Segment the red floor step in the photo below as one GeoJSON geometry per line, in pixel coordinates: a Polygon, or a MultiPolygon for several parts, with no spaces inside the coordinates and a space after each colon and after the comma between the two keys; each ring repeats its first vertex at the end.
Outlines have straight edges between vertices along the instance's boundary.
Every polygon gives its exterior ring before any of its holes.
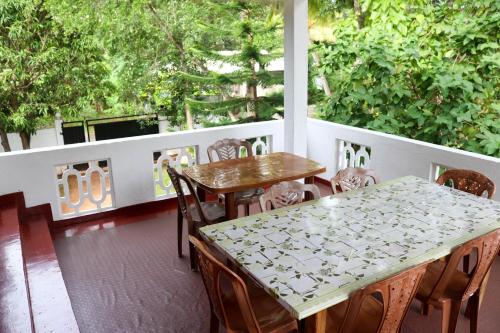
{"type": "Polygon", "coordinates": [[[13,195],[0,197],[0,332],[32,332],[32,317],[30,312],[29,295],[28,289],[26,283],[19,225],[18,213],[16,203],[16,196],[13,195]]]}
{"type": "Polygon", "coordinates": [[[16,193],[11,195],[0,197],[0,332],[79,332],[77,324],[61,272],[53,244],[46,217],[42,214],[30,215],[25,212],[23,194],[16,193]]]}

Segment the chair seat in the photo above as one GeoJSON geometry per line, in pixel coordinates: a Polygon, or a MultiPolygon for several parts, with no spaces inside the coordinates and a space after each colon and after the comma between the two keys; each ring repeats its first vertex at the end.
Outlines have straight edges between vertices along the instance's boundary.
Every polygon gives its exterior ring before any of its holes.
{"type": "MultiPolygon", "coordinates": [[[[290,313],[265,291],[251,282],[247,282],[247,287],[252,308],[260,328],[263,333],[292,332],[296,331],[297,327],[297,320],[291,316],[290,313]]],[[[224,299],[224,303],[230,305],[226,308],[232,313],[228,313],[228,317],[235,318],[239,318],[231,321],[234,323],[241,324],[241,326],[235,327],[231,327],[232,330],[246,332],[247,328],[236,301],[236,297],[232,296],[233,292],[232,287],[225,283],[221,284],[224,290],[222,295],[224,299]]]]}
{"type": "MultiPolygon", "coordinates": [[[[225,208],[222,204],[215,202],[200,202],[201,207],[206,217],[206,219],[210,221],[210,223],[220,222],[225,220],[225,208]]],[[[195,204],[190,204],[188,208],[192,219],[196,222],[201,222],[201,219],[196,208],[195,204]]]]}
{"type": "Polygon", "coordinates": [[[262,188],[257,188],[255,189],[251,189],[243,191],[237,192],[235,194],[235,201],[237,205],[242,204],[247,204],[253,203],[258,201],[259,196],[265,193],[264,189],[262,188]]]}
{"type": "MultiPolygon", "coordinates": [[[[237,206],[240,205],[250,204],[258,202],[260,196],[264,194],[265,190],[262,188],[256,188],[238,192],[235,193],[235,203],[237,206]]],[[[222,199],[224,198],[224,194],[221,194],[220,197],[222,199]]]]}
{"type": "MultiPolygon", "coordinates": [[[[368,296],[364,299],[356,324],[352,333],[365,333],[376,332],[383,315],[383,307],[382,303],[372,296],[368,296]]],[[[327,314],[327,327],[326,332],[332,333],[339,332],[340,326],[346,314],[348,305],[348,301],[345,301],[328,309],[327,314]]]]}
{"type": "MultiPolygon", "coordinates": [[[[428,265],[427,271],[423,278],[417,294],[417,298],[427,299],[429,296],[444,270],[446,266],[446,262],[442,260],[438,260],[428,265]]],[[[444,298],[461,299],[469,281],[469,278],[467,274],[459,270],[455,270],[450,282],[443,295],[444,298]]],[[[439,303],[436,303],[435,306],[439,306],[439,303]]]]}

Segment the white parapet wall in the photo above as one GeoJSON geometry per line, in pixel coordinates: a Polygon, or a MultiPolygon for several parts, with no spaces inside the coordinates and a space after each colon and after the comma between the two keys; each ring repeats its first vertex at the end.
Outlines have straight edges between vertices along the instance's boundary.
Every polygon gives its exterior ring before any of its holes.
{"type": "MultiPolygon", "coordinates": [[[[434,181],[439,168],[455,168],[476,170],[486,175],[500,187],[500,159],[493,157],[405,138],[397,136],[310,118],[307,125],[308,141],[308,157],[321,163],[327,167],[327,172],[319,176],[326,179],[332,178],[339,169],[348,165],[355,166],[363,166],[375,169],[383,181],[408,175],[413,175],[434,181]]],[[[494,200],[500,200],[500,189],[494,196],[494,200]]]]}
{"type": "MultiPolygon", "coordinates": [[[[91,162],[87,175],[81,175],[82,179],[93,174],[97,174],[104,179],[109,176],[112,185],[113,205],[110,209],[123,207],[159,199],[155,192],[153,153],[172,149],[194,146],[197,152],[196,163],[208,163],[206,152],[208,146],[217,140],[225,138],[266,138],[270,151],[284,151],[283,134],[283,121],[269,121],[256,123],[152,135],[87,143],[41,148],[0,154],[0,195],[23,191],[27,207],[50,203],[55,220],[66,218],[61,210],[61,191],[59,187],[61,181],[57,176],[56,167],[64,165],[69,166],[68,171],[74,177],[80,177],[72,166],[81,163],[91,162]],[[102,161],[107,162],[106,171],[109,167],[109,174],[103,172],[99,166],[102,161]]],[[[81,212],[77,215],[89,214],[93,212],[81,212]]]]}
{"type": "MultiPolygon", "coordinates": [[[[271,121],[257,123],[210,128],[70,145],[41,148],[0,154],[0,195],[23,191],[27,207],[50,203],[54,218],[58,220],[143,203],[173,196],[168,179],[164,180],[157,170],[166,159],[172,162],[171,153],[179,157],[174,162],[177,166],[208,162],[206,151],[208,146],[217,140],[228,138],[256,139],[253,147],[263,152],[284,150],[284,121],[271,121]],[[106,184],[109,188],[101,188],[100,192],[110,196],[109,200],[102,198],[94,198],[87,187],[93,177],[100,179],[100,184],[106,184]],[[79,185],[76,198],[65,197],[70,182],[79,185]],[[97,209],[84,210],[77,194],[84,200],[91,201],[97,209]],[[65,212],[62,206],[68,204],[76,209],[70,214],[65,212]],[[154,153],[157,160],[155,164],[154,153]]],[[[438,168],[461,168],[477,170],[491,178],[496,184],[500,184],[500,159],[363,129],[308,118],[307,131],[308,157],[326,166],[327,172],[319,176],[325,179],[331,178],[339,169],[348,165],[374,168],[384,181],[407,175],[414,175],[434,181],[438,168]]],[[[494,200],[500,200],[498,192],[494,200]]]]}

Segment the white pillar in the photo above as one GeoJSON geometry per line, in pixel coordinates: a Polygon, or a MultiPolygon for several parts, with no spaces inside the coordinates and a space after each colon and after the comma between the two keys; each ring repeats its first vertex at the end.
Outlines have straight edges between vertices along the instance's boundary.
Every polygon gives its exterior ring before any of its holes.
{"type": "Polygon", "coordinates": [[[284,102],[285,124],[284,129],[285,151],[306,157],[307,153],[307,107],[308,91],[307,87],[308,79],[308,46],[309,42],[308,29],[308,0],[285,0],[284,13],[284,31],[285,35],[284,56],[285,63],[284,78],[285,85],[284,94],[284,102]]]}
{"type": "Polygon", "coordinates": [[[159,114],[158,119],[158,123],[159,133],[164,133],[168,132],[169,127],[169,123],[166,116],[160,116],[159,114]]]}
{"type": "Polygon", "coordinates": [[[54,128],[55,132],[56,140],[57,145],[64,145],[64,138],[62,132],[62,125],[63,121],[60,113],[59,112],[55,114],[54,128]]]}

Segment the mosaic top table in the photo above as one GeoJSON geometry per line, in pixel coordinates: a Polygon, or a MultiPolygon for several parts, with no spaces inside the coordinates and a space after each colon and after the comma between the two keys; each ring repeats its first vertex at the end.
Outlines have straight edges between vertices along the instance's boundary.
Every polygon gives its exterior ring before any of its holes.
{"type": "Polygon", "coordinates": [[[500,203],[432,183],[413,176],[408,176],[399,179],[293,206],[201,228],[201,235],[258,282],[299,320],[317,314],[316,320],[329,307],[347,299],[349,294],[360,288],[421,263],[448,255],[454,247],[500,227],[500,203]]]}

